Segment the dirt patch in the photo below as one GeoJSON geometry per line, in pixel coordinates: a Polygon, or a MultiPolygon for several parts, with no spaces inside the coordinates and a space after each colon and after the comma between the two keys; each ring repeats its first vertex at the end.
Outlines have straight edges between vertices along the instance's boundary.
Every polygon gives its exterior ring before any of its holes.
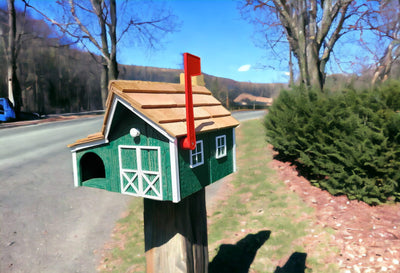
{"type": "MultiPolygon", "coordinates": [[[[314,207],[317,219],[317,224],[325,227],[329,227],[335,230],[329,245],[334,246],[339,249],[339,253],[332,253],[331,262],[338,264],[342,272],[363,272],[367,273],[378,272],[400,272],[400,204],[392,205],[384,205],[373,207],[369,206],[365,203],[353,200],[351,201],[345,196],[332,196],[329,193],[311,185],[309,181],[299,175],[295,167],[287,163],[276,160],[271,161],[271,168],[277,170],[279,178],[284,181],[288,189],[298,194],[309,206],[314,207]]],[[[319,237],[308,236],[304,239],[312,252],[313,245],[319,244],[319,237]]]]}

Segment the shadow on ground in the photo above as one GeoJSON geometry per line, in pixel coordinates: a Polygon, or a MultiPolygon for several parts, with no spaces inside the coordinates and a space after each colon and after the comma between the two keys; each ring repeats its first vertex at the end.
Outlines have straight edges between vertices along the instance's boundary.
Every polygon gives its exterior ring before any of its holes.
{"type": "MultiPolygon", "coordinates": [[[[248,273],[251,265],[259,248],[270,238],[271,231],[261,231],[256,234],[249,234],[234,245],[226,244],[221,245],[217,254],[209,265],[209,273],[248,273]]],[[[304,273],[306,268],[306,263],[307,253],[294,252],[283,267],[276,267],[274,273],[304,273]]]]}
{"type": "Polygon", "coordinates": [[[209,265],[209,273],[248,273],[250,266],[253,261],[258,250],[270,237],[271,231],[261,231],[256,234],[249,234],[234,245],[230,245],[226,244],[221,245],[218,253],[209,265]]]}
{"type": "Polygon", "coordinates": [[[286,263],[283,267],[279,267],[279,266],[275,269],[274,273],[304,273],[306,268],[306,264],[305,266],[307,254],[306,253],[294,252],[290,257],[286,263]]]}

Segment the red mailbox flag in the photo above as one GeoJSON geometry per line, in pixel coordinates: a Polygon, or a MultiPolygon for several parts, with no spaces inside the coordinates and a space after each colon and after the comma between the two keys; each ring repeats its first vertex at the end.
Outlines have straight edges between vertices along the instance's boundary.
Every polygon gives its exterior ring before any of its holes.
{"type": "Polygon", "coordinates": [[[185,149],[194,150],[196,146],[196,140],[194,120],[193,105],[192,87],[191,76],[196,76],[201,75],[200,57],[195,56],[188,53],[184,53],[184,61],[185,83],[185,89],[186,111],[187,135],[181,142],[181,148],[185,149]]]}

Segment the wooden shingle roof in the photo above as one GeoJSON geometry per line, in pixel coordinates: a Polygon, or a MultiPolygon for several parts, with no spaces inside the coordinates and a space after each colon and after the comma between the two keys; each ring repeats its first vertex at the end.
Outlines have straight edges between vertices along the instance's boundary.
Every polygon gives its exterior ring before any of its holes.
{"type": "MultiPolygon", "coordinates": [[[[136,81],[115,80],[110,82],[109,87],[109,93],[102,131],[77,141],[69,146],[70,147],[85,143],[104,139],[105,132],[107,125],[108,117],[111,113],[111,106],[112,102],[116,96],[128,103],[139,112],[149,119],[172,137],[178,137],[185,136],[187,132],[186,125],[185,90],[184,84],[136,81]]],[[[214,97],[210,91],[203,86],[192,86],[193,96],[195,127],[196,133],[211,131],[226,128],[230,128],[238,126],[239,122],[231,116],[231,113],[223,107],[221,103],[214,97]]]]}

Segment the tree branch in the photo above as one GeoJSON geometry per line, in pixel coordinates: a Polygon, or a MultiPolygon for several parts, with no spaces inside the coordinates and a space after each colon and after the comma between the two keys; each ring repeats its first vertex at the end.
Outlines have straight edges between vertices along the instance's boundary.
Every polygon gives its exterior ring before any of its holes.
{"type": "Polygon", "coordinates": [[[65,34],[65,33],[72,37],[80,39],[81,38],[80,36],[73,33],[68,30],[68,24],[64,26],[64,25],[60,23],[49,17],[45,14],[28,3],[27,0],[22,0],[25,4],[28,7],[32,9],[38,13],[46,20],[56,26],[61,30],[61,32],[65,34]]]}
{"type": "Polygon", "coordinates": [[[75,6],[75,4],[73,0],[69,0],[70,10],[71,14],[73,17],[73,18],[82,32],[83,32],[88,36],[82,36],[82,38],[86,38],[90,40],[95,47],[102,52],[102,48],[101,47],[96,40],[91,34],[88,30],[82,23],[76,13],[75,6]]]}

